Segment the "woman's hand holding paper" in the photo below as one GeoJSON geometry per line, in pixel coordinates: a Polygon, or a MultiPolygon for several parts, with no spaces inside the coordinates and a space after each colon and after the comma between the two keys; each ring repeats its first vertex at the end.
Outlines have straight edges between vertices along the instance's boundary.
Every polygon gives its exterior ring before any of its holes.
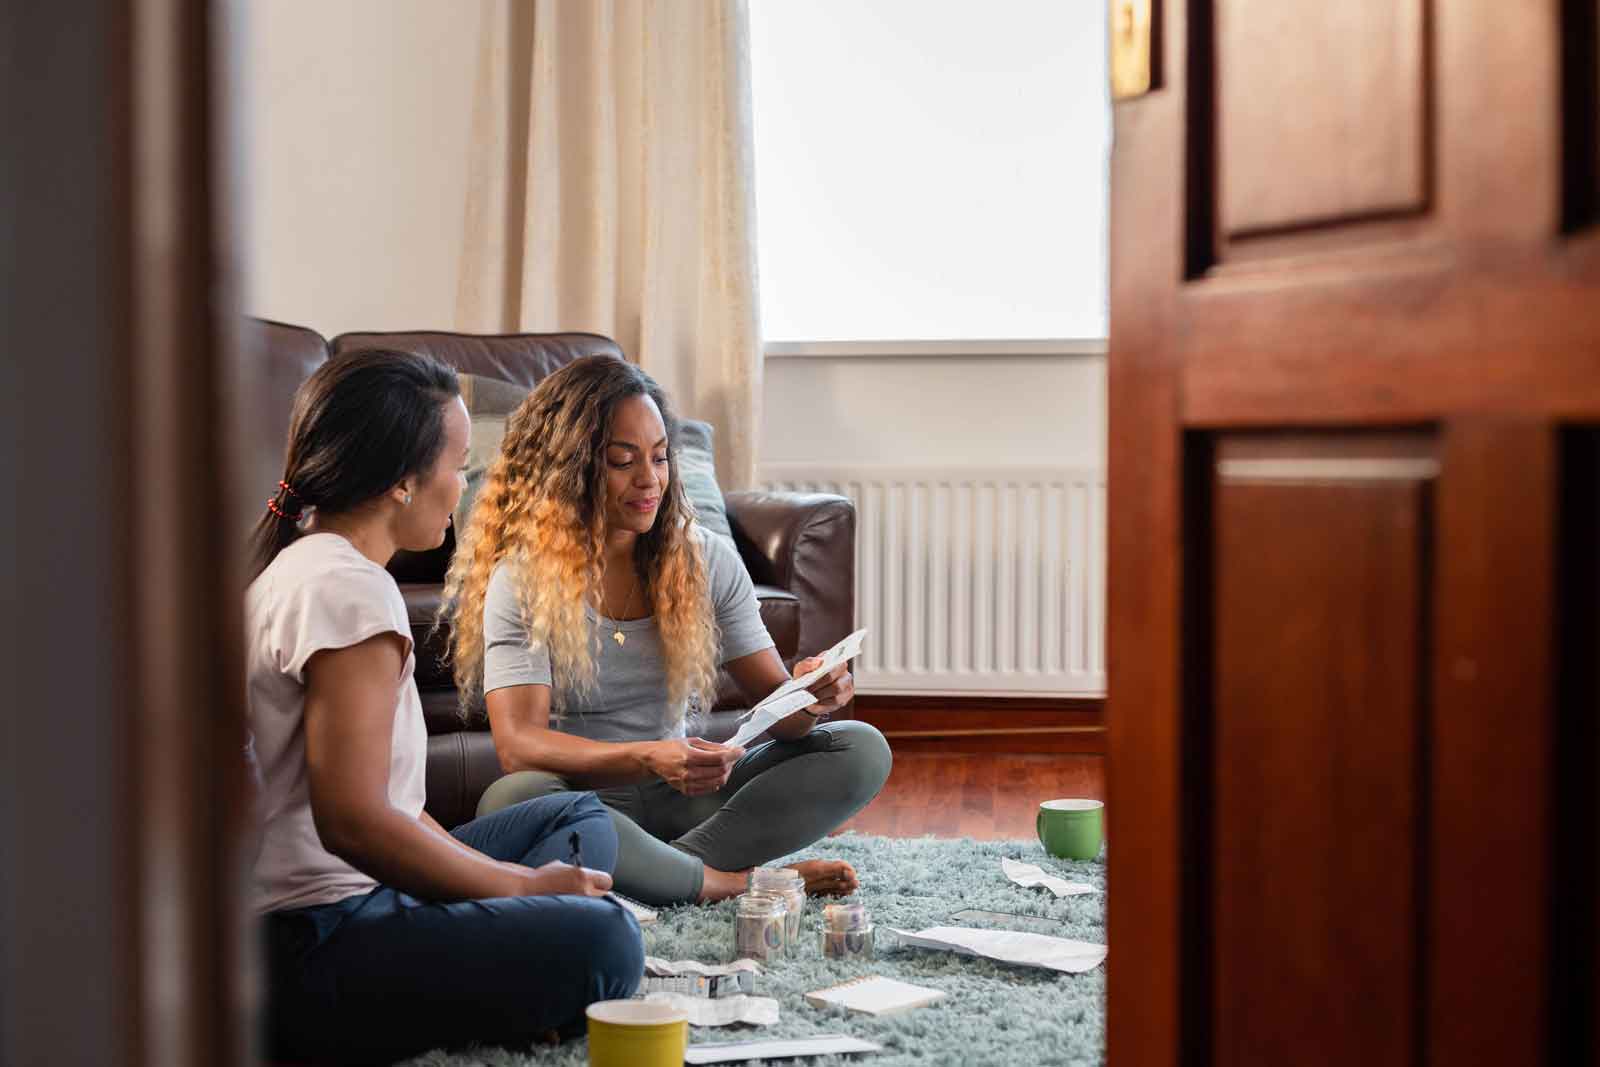
{"type": "Polygon", "coordinates": [[[719,744],[699,738],[662,740],[651,745],[646,760],[647,769],[679,792],[687,796],[697,796],[717,792],[726,784],[734,763],[745,753],[742,747],[719,744]]]}
{"type": "MultiPolygon", "coordinates": [[[[854,694],[854,679],[847,663],[840,663],[821,678],[807,686],[808,691],[816,698],[816,702],[799,713],[818,720],[837,711],[848,705],[854,694]]],[[[820,655],[797,662],[792,675],[799,678],[821,666],[824,661],[820,655]]]]}

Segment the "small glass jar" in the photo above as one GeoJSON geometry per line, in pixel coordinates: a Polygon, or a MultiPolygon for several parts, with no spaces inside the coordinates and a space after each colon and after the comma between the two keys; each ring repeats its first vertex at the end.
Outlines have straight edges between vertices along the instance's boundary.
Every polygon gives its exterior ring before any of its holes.
{"type": "Polygon", "coordinates": [[[775,868],[761,867],[752,871],[749,880],[749,894],[775,897],[783,900],[786,906],[785,939],[790,952],[796,950],[800,943],[800,927],[805,904],[804,878],[792,868],[775,868]]]}
{"type": "Polygon", "coordinates": [[[821,952],[825,958],[839,960],[870,960],[874,958],[874,930],[864,906],[859,904],[829,904],[823,908],[823,926],[820,937],[821,952]]]}
{"type": "Polygon", "coordinates": [[[739,898],[735,935],[735,958],[750,958],[766,962],[778,957],[784,952],[786,941],[786,904],[781,898],[755,894],[745,894],[739,898]]]}

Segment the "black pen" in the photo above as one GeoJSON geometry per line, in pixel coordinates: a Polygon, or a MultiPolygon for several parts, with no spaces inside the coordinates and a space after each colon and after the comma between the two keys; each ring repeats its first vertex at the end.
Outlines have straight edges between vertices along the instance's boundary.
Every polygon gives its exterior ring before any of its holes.
{"type": "Polygon", "coordinates": [[[580,834],[574,830],[569,837],[569,842],[571,850],[569,861],[573,866],[582,867],[581,844],[580,834]]]}

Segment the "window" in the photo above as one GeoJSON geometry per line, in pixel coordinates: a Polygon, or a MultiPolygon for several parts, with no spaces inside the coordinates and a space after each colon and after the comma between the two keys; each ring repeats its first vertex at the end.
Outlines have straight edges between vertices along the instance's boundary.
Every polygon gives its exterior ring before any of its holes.
{"type": "Polygon", "coordinates": [[[1111,121],[1106,69],[1106,7],[1095,0],[1000,0],[982,5],[896,0],[753,0],[750,6],[762,332],[771,341],[1104,338],[1107,320],[1107,173],[1111,121]]]}

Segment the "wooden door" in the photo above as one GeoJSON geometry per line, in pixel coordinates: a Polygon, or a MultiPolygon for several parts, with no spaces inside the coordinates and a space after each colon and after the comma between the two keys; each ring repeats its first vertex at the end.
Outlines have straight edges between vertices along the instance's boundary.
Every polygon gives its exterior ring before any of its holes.
{"type": "Polygon", "coordinates": [[[1596,0],[1155,0],[1153,88],[1114,107],[1110,432],[1108,1056],[1111,1064],[1561,1064],[1595,1060],[1597,686],[1597,436],[1600,414],[1600,35],[1596,0]]]}

